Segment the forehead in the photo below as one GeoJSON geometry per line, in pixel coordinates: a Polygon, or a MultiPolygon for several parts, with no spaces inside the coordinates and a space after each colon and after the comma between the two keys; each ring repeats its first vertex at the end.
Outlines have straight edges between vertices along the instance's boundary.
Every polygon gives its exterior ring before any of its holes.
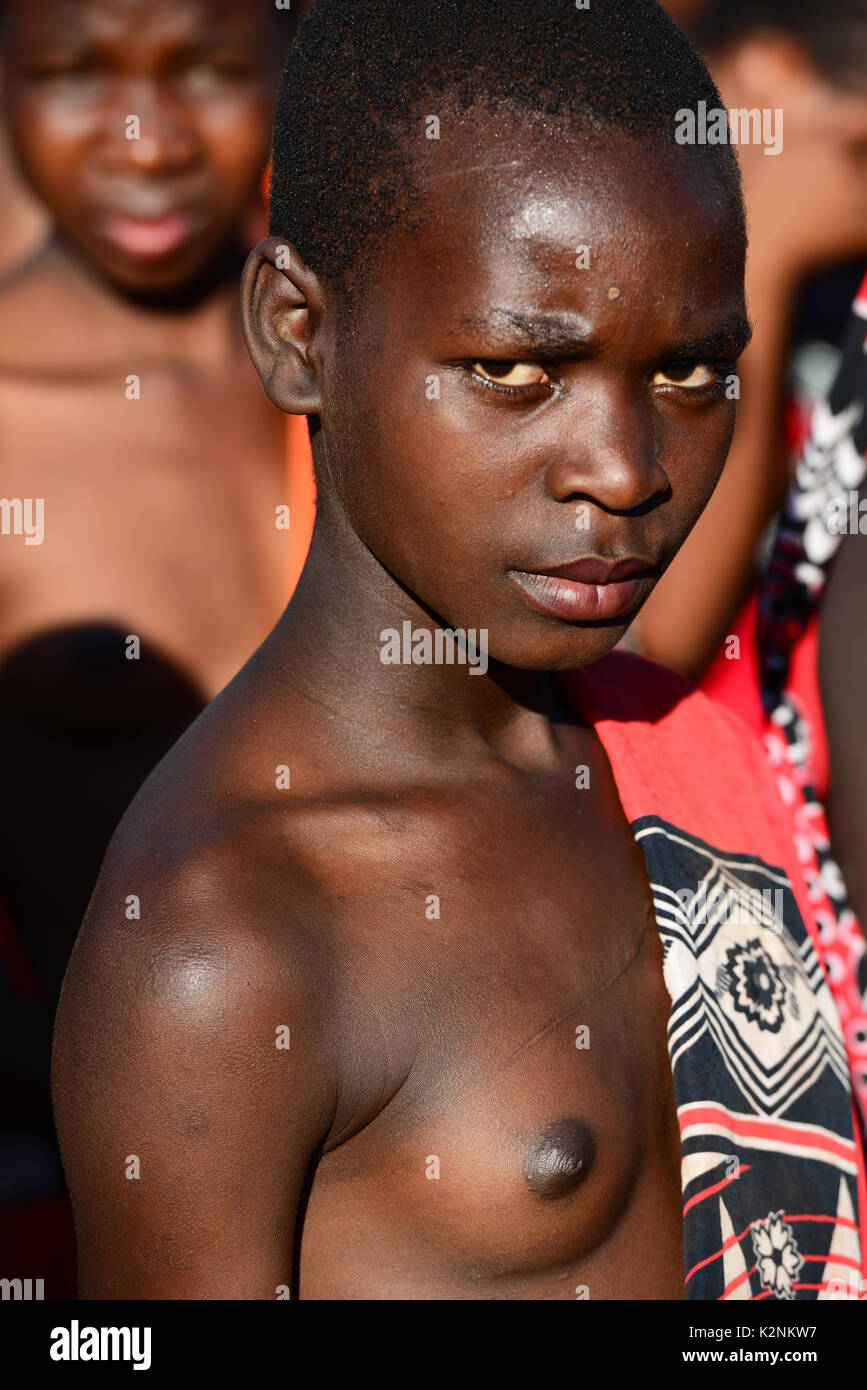
{"type": "Polygon", "coordinates": [[[601,288],[617,290],[622,307],[629,295],[648,309],[699,299],[726,298],[734,309],[743,302],[743,228],[739,211],[713,159],[657,134],[637,139],[617,132],[528,130],[509,118],[485,114],[452,128],[443,120],[439,139],[412,152],[412,182],[417,194],[411,213],[416,230],[396,232],[379,282],[394,292],[428,297],[435,315],[461,300],[467,316],[483,316],[492,303],[579,301],[601,288]]]}
{"type": "Polygon", "coordinates": [[[35,47],[49,43],[90,42],[147,45],[186,41],[192,36],[197,38],[263,41],[270,32],[271,8],[265,3],[252,3],[248,0],[72,0],[41,0],[38,5],[29,0],[4,0],[7,35],[14,43],[35,47]]]}

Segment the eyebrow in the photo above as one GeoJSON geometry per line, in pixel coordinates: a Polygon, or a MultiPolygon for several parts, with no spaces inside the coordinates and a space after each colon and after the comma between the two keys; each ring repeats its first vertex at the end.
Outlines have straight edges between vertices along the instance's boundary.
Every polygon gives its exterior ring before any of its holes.
{"type": "MultiPolygon", "coordinates": [[[[544,351],[556,355],[583,354],[593,347],[592,333],[586,320],[579,315],[567,314],[544,315],[532,317],[510,310],[495,310],[489,318],[469,317],[462,319],[459,325],[461,329],[480,335],[493,350],[511,354],[517,351],[544,351]]],[[[708,332],[678,340],[662,356],[669,360],[719,356],[727,353],[739,357],[752,339],[752,328],[745,315],[738,311],[727,316],[708,332]]]]}
{"type": "Polygon", "coordinates": [[[584,352],[592,345],[592,335],[587,321],[579,316],[570,314],[542,315],[530,318],[516,311],[497,309],[488,318],[470,317],[462,319],[459,325],[461,329],[480,335],[488,344],[509,347],[541,348],[554,353],[584,352]]]}
{"type": "Polygon", "coordinates": [[[739,356],[749,344],[753,335],[752,325],[744,314],[737,312],[728,316],[713,329],[705,333],[678,341],[672,354],[691,359],[704,355],[716,356],[731,353],[739,356]]]}

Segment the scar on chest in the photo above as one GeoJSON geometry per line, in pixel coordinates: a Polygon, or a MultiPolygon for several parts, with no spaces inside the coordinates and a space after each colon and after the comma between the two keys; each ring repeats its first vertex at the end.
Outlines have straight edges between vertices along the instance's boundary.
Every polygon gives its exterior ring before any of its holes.
{"type": "Polygon", "coordinates": [[[579,1119],[567,1118],[558,1121],[549,1126],[536,1137],[524,1158],[523,1171],[528,1186],[533,1193],[544,1198],[556,1198],[569,1195],[585,1180],[593,1165],[596,1149],[595,1135],[589,1125],[579,1119]]]}
{"type": "Polygon", "coordinates": [[[639,954],[651,928],[657,926],[653,904],[649,903],[646,907],[640,928],[617,965],[603,981],[546,1024],[512,1052],[508,1058],[507,1065],[512,1065],[515,1061],[561,1025],[566,1020],[596,1000],[617,982],[639,954]]]}

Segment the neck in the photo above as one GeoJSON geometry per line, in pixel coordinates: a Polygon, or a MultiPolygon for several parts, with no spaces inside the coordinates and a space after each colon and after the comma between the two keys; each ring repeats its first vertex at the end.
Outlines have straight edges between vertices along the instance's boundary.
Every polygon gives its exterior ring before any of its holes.
{"type": "Polygon", "coordinates": [[[470,664],[384,664],[381,658],[384,630],[429,630],[447,627],[396,581],[362,542],[332,498],[320,499],[311,547],[299,585],[274,634],[280,661],[280,678],[327,720],[361,731],[367,754],[392,763],[413,756],[453,760],[475,751],[487,752],[535,769],[558,766],[564,724],[575,723],[559,699],[551,673],[519,670],[490,659],[475,671],[470,664]]]}
{"type": "Polygon", "coordinates": [[[230,357],[245,356],[238,311],[238,287],[242,258],[235,245],[226,248],[194,279],[170,293],[154,296],[134,295],[109,284],[62,234],[56,232],[43,253],[44,268],[62,284],[64,295],[79,300],[81,313],[91,325],[98,323],[98,340],[108,353],[133,348],[137,354],[180,359],[212,367],[230,357]]]}

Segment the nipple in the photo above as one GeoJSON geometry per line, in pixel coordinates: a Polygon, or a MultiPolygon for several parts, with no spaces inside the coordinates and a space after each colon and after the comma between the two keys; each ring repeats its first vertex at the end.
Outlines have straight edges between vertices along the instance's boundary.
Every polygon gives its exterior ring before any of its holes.
{"type": "Polygon", "coordinates": [[[586,1123],[576,1119],[568,1118],[556,1122],[545,1129],[535,1140],[525,1156],[523,1170],[530,1190],[540,1196],[554,1198],[570,1195],[586,1177],[592,1166],[595,1155],[595,1138],[592,1130],[586,1123]]]}

